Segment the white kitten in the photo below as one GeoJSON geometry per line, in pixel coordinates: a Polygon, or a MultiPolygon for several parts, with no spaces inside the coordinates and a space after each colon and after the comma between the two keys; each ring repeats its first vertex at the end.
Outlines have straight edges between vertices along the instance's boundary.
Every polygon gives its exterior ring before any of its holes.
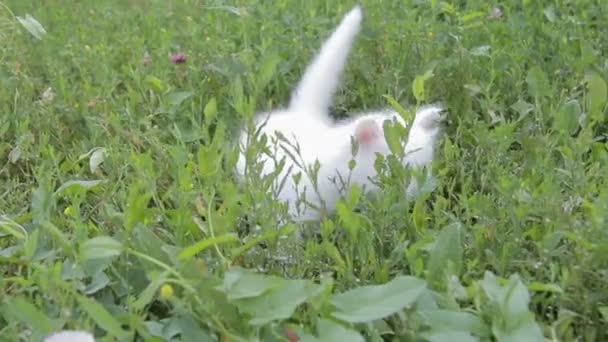
{"type": "Polygon", "coordinates": [[[83,331],[79,331],[63,330],[52,334],[44,338],[43,342],[95,342],[94,337],[90,333],[83,331]]]}
{"type": "MultiPolygon", "coordinates": [[[[350,180],[372,191],[375,187],[370,178],[376,175],[374,165],[376,154],[389,155],[390,151],[384,137],[383,124],[385,120],[396,120],[403,125],[407,125],[398,113],[392,110],[364,113],[347,122],[333,122],[327,112],[338,84],[355,37],[359,31],[362,18],[361,8],[357,5],[343,19],[335,31],[323,45],[319,53],[308,67],[292,95],[290,103],[287,108],[257,115],[254,121],[260,135],[267,135],[270,153],[253,156],[263,165],[262,177],[278,171],[276,161],[284,160],[284,165],[275,179],[275,185],[280,188],[276,194],[279,200],[288,201],[290,214],[297,220],[317,220],[321,214],[318,208],[324,208],[331,213],[346,186],[340,181],[350,180]],[[318,160],[319,166],[315,183],[311,170],[318,160]],[[358,153],[353,157],[351,139],[358,143],[358,153]],[[349,162],[353,159],[357,162],[355,168],[350,171],[349,162]],[[303,196],[309,205],[299,205],[303,196]],[[298,185],[293,178],[301,173],[298,185]]],[[[440,106],[431,106],[420,109],[413,122],[405,149],[404,165],[419,167],[429,164],[433,158],[434,145],[439,132],[440,106]]],[[[252,138],[260,138],[243,131],[239,140],[243,148],[236,166],[237,173],[243,178],[247,172],[247,156],[246,149],[252,138]]]]}

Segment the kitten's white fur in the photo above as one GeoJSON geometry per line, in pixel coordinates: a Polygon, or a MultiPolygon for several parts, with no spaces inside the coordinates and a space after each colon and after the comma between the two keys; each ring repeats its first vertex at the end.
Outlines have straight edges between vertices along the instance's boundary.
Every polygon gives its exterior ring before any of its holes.
{"type": "Polygon", "coordinates": [[[77,331],[63,330],[52,334],[44,338],[43,342],[95,342],[94,337],[90,333],[83,331],[77,331]]]}
{"type": "MultiPolygon", "coordinates": [[[[357,6],[346,14],[334,32],[323,45],[316,57],[308,67],[292,95],[288,108],[258,114],[255,119],[256,129],[267,136],[269,141],[278,141],[278,145],[271,143],[270,155],[262,154],[255,157],[263,164],[262,177],[277,171],[272,156],[278,160],[285,159],[285,166],[276,178],[277,186],[286,177],[286,181],[278,193],[278,200],[288,201],[290,214],[297,220],[317,220],[321,213],[314,208],[297,205],[303,193],[307,202],[318,208],[325,207],[328,212],[333,212],[337,201],[341,195],[341,185],[336,183],[336,176],[340,175],[344,179],[349,178],[351,183],[357,183],[369,190],[374,190],[375,186],[370,180],[376,173],[374,166],[377,152],[385,156],[391,153],[384,137],[383,121],[395,119],[403,125],[408,125],[396,111],[390,110],[364,113],[347,122],[333,122],[327,112],[339,82],[355,37],[360,30],[362,15],[361,7],[357,6]],[[311,178],[302,168],[310,167],[319,161],[320,167],[318,172],[316,190],[311,178]],[[350,172],[348,164],[352,158],[351,138],[358,142],[359,148],[355,159],[356,167],[350,172]],[[302,176],[296,190],[293,175],[301,172],[302,176]],[[279,133],[290,142],[275,139],[275,133],[279,133]]],[[[439,131],[439,121],[442,108],[438,106],[426,106],[418,111],[412,124],[405,148],[404,165],[422,168],[433,160],[434,147],[439,131]]],[[[242,148],[236,167],[237,173],[242,177],[247,173],[246,149],[251,138],[244,129],[240,137],[242,148]]]]}

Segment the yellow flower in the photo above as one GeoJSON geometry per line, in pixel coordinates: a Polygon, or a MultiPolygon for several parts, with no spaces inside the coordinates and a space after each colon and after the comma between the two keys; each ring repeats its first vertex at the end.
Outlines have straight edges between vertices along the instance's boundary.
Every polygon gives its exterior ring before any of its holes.
{"type": "Polygon", "coordinates": [[[174,292],[174,291],[171,285],[169,284],[165,284],[161,287],[160,292],[160,294],[163,299],[169,299],[173,296],[174,292]]]}

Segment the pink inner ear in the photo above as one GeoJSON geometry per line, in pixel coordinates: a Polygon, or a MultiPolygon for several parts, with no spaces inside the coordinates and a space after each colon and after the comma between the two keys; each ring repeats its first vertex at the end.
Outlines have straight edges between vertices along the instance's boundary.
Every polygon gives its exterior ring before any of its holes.
{"type": "Polygon", "coordinates": [[[367,126],[369,127],[365,127],[361,128],[358,135],[358,139],[361,144],[367,144],[371,143],[374,139],[374,127],[372,126],[367,126]]]}

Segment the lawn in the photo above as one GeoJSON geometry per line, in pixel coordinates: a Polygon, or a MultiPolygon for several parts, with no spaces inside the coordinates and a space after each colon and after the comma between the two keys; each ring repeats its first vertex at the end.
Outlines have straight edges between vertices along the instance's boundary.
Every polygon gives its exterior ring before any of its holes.
{"type": "Polygon", "coordinates": [[[418,105],[442,100],[450,110],[437,158],[420,194],[411,200],[403,195],[410,172],[389,159],[377,162],[383,191],[367,196],[354,187],[335,215],[300,226],[285,218],[286,208],[268,195],[266,178],[239,183],[234,173],[239,128],[257,111],[285,105],[293,86],[320,45],[355,2],[319,0],[296,1],[110,0],[1,0],[0,11],[0,335],[3,341],[36,341],[58,329],[79,329],[93,332],[99,341],[296,341],[364,341],[608,341],[608,119],[608,9],[602,1],[533,0],[489,1],[362,1],[365,19],[332,109],[335,115],[398,104],[410,111],[418,105]],[[297,230],[316,233],[297,239],[297,230]]]}

